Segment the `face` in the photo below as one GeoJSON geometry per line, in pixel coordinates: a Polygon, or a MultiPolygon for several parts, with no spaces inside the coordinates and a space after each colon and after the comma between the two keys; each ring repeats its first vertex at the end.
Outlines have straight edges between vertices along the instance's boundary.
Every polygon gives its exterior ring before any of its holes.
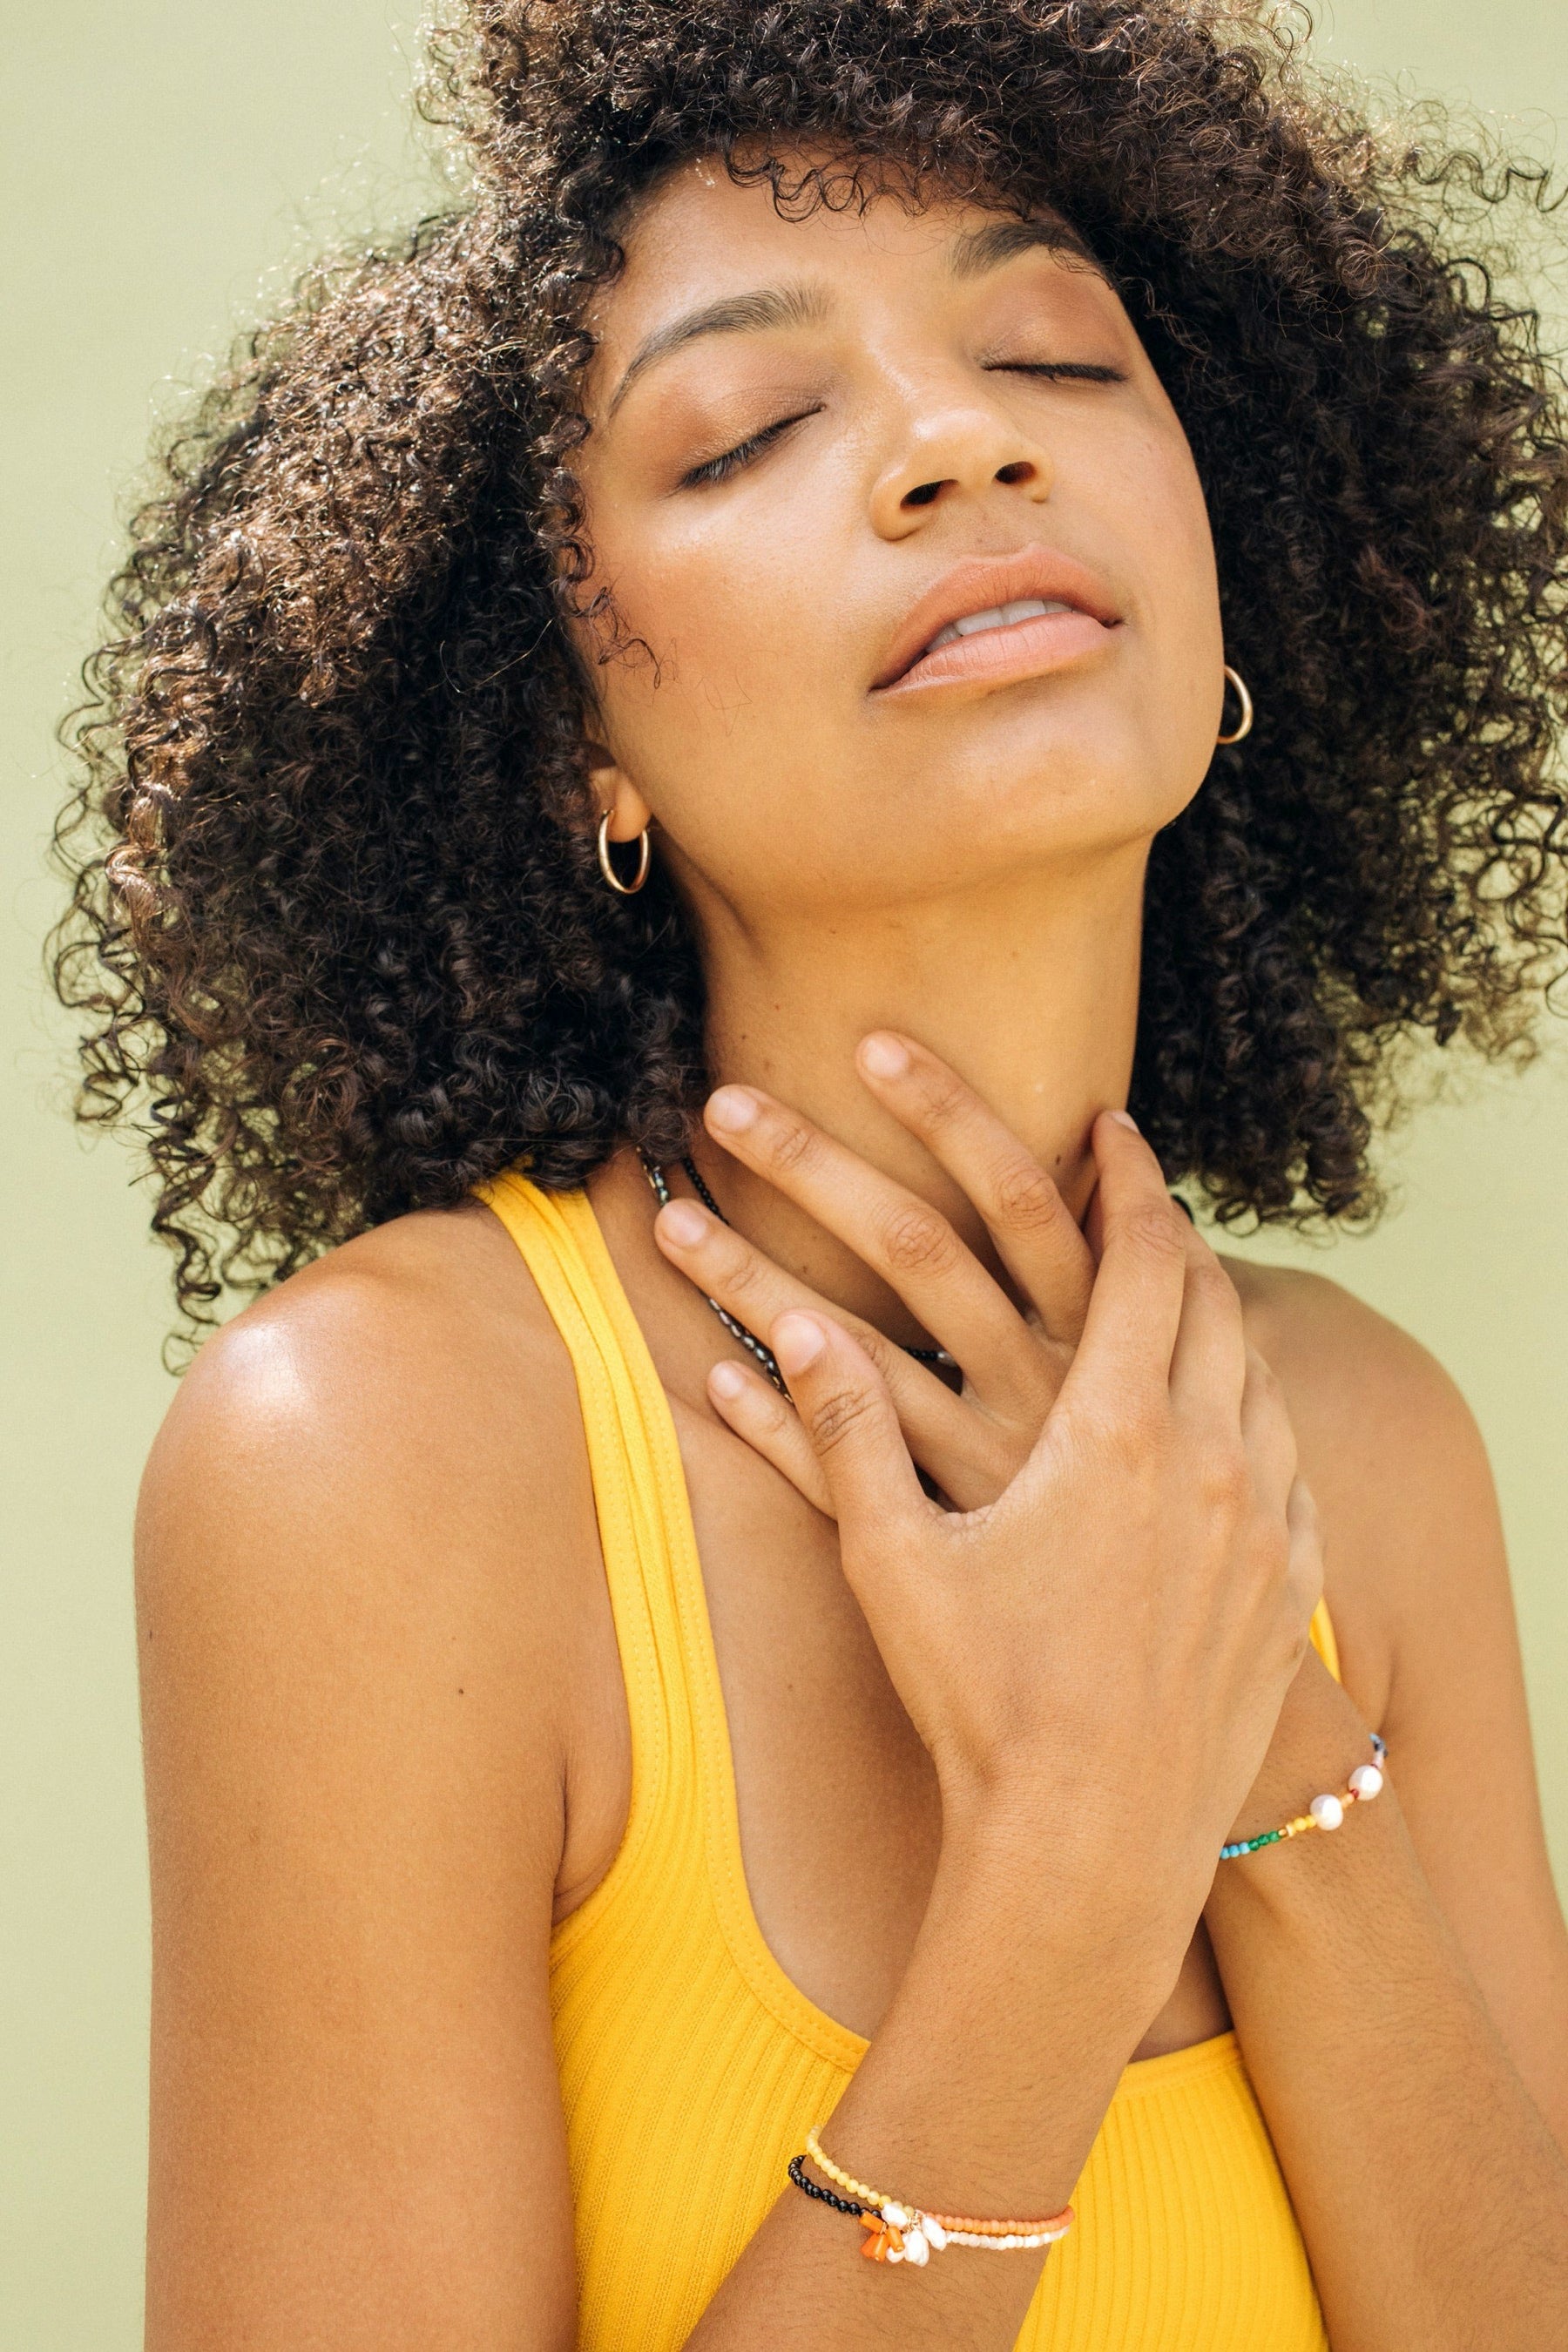
{"type": "Polygon", "coordinates": [[[605,637],[582,630],[619,838],[654,814],[658,848],[702,917],[727,907],[742,923],[914,904],[1136,852],[1200,785],[1221,719],[1223,655],[1212,544],[1202,495],[1184,435],[1115,292],[1060,228],[957,204],[879,196],[867,209],[782,219],[766,187],[738,189],[720,165],[687,166],[647,201],[626,241],[627,267],[589,320],[599,339],[585,400],[592,430],[578,462],[598,585],[611,589],[625,646],[602,663],[605,637]]]}

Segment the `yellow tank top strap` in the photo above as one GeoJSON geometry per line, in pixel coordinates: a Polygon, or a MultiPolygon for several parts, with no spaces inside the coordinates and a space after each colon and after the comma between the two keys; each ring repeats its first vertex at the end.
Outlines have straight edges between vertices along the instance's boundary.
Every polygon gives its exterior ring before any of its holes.
{"type": "Polygon", "coordinates": [[[691,1797],[693,1774],[677,1760],[677,1750],[689,1747],[691,1729],[679,1660],[679,1598],[674,1589],[658,1446],[631,1362],[641,1334],[618,1328],[624,1297],[584,1193],[543,1192],[513,1168],[474,1190],[506,1227],[529,1268],[573,1363],[587,1449],[601,1546],[627,1700],[632,1765],[628,1823],[610,1873],[557,1931],[553,1948],[562,1951],[591,1932],[595,1920],[635,1866],[662,1816],[658,1846],[667,1847],[677,1824],[668,1817],[691,1797]]]}
{"type": "Polygon", "coordinates": [[[1342,1680],[1336,1636],[1326,1601],[1321,1598],[1315,1609],[1309,1629],[1310,1641],[1336,1681],[1342,1680]]]}
{"type": "Polygon", "coordinates": [[[626,1837],[608,1874],[552,1936],[552,1966],[563,1962],[610,1909],[630,1917],[646,1902],[669,1916],[685,1903],[693,1937],[707,1921],[755,2000],[814,2057],[847,2076],[866,2051],[866,2040],[819,2009],[785,1973],[760,1931],[746,1885],[729,1729],[685,1476],[669,1404],[584,1192],[546,1193],[514,1169],[477,1190],[517,1242],[570,1353],[577,1378],[607,1582],[626,1686],[633,1760],[632,1801],[626,1837]]]}

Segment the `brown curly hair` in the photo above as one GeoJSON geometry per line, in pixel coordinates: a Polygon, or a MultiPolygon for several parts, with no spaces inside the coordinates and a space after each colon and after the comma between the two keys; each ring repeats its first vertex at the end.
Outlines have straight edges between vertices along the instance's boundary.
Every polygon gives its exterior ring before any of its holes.
{"type": "Polygon", "coordinates": [[[142,1119],[188,1333],[211,1318],[224,1281],[256,1289],[358,1229],[461,1193],[521,1154],[542,1184],[577,1185],[626,1138],[671,1155],[703,1083],[701,974],[688,921],[665,884],[618,901],[596,876],[582,748],[585,692],[563,625],[588,564],[574,477],[587,299],[615,275],[630,212],[671,165],[704,152],[796,204],[847,201],[877,166],[1008,209],[1065,211],[1121,292],[1187,431],[1213,519],[1227,649],[1256,693],[1258,727],[1152,845],[1133,1108],[1171,1177],[1202,1186],[1222,1218],[1366,1214],[1369,1120],[1389,1102],[1390,1048],[1417,1033],[1519,1053],[1563,945],[1563,782],[1553,756],[1568,703],[1567,478],[1561,385],[1529,305],[1504,298],[1479,224],[1546,210],[1544,176],[1408,130],[1395,138],[1301,63],[1299,20],[1198,0],[474,0],[435,39],[430,91],[472,156],[471,196],[401,243],[314,272],[285,316],[249,336],[173,444],[112,592],[113,637],[89,663],[89,705],[68,726],[86,769],[59,831],[75,895],[55,942],[56,985],[90,1016],[79,1117],[142,1119]]]}

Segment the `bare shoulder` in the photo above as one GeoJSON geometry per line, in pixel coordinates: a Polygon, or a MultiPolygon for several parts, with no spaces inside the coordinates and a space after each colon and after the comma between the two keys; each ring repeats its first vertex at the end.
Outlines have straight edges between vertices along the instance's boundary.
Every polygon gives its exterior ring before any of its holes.
{"type": "Polygon", "coordinates": [[[363,1551],[365,1532],[426,1537],[431,1585],[450,1584],[474,1545],[531,1526],[563,1533],[584,1495],[560,1471],[583,1451],[572,1369],[538,1292],[500,1223],[478,1202],[449,1211],[413,1213],[348,1243],[253,1303],[209,1340],[183,1381],[148,1459],[139,1529],[156,1553],[171,1510],[184,1523],[222,1525],[230,1543],[246,1525],[278,1534],[337,1526],[363,1551]]]}
{"type": "Polygon", "coordinates": [[[255,1301],[208,1340],[183,1381],[153,1448],[148,1469],[155,1488],[179,1471],[194,1445],[225,1475],[231,1444],[241,1461],[282,1438],[302,1469],[314,1454],[330,1457],[335,1480],[357,1478],[361,1462],[389,1444],[397,1450],[403,1488],[426,1476],[451,1489],[448,1473],[504,1427],[509,1442],[538,1433],[544,1454],[572,1410],[571,1366],[537,1290],[499,1221],[476,1202],[451,1210],[412,1213],[350,1241],[255,1301]]]}
{"type": "Polygon", "coordinates": [[[165,1710],[177,1710],[176,1748],[203,1715],[218,1742],[268,1706],[299,1741],[331,1720],[341,1741],[356,1727],[370,1755],[379,1740],[448,1759],[458,1750],[539,1774],[566,1743],[564,1715],[585,1652],[582,1599],[597,1567],[593,1504],[572,1368],[538,1293],[504,1230],[478,1202],[408,1216],[347,1244],[250,1306],[211,1339],[182,1382],[149,1457],[137,1514],[138,1622],[153,1805],[165,1710]]]}
{"type": "Polygon", "coordinates": [[[1386,1704],[1402,1657],[1436,1607],[1457,1630],[1468,1608],[1495,1613],[1510,1606],[1491,1470],[1474,1415],[1450,1373],[1415,1337],[1333,1281],[1312,1273],[1228,1258],[1224,1261],[1240,1293],[1249,1338],[1282,1383],[1300,1445],[1302,1472],[1318,1502],[1325,1527],[1326,1591],[1352,1681],[1363,1703],[1386,1704]]]}
{"type": "Polygon", "coordinates": [[[188,1373],[153,1448],[138,1512],[137,1591],[153,1927],[148,2345],[572,2341],[574,2292],[569,2181],[547,1995],[552,1901],[567,1843],[572,1712],[589,1653],[595,1575],[604,1584],[572,1369],[511,1242],[486,1209],[398,1219],[293,1277],[224,1327],[188,1373]]]}
{"type": "Polygon", "coordinates": [[[1475,1419],[1456,1382],[1436,1358],[1411,1334],[1331,1279],[1310,1272],[1228,1258],[1223,1260],[1241,1297],[1248,1337],[1285,1385],[1300,1431],[1330,1432],[1397,1480],[1442,1469],[1461,1479],[1484,1465],[1484,1453],[1475,1419]]]}

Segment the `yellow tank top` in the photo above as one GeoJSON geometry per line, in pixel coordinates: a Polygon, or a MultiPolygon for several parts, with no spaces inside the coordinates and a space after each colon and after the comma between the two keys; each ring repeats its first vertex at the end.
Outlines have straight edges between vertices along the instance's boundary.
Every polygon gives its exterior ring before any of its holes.
{"type": "MultiPolygon", "coordinates": [[[[552,1935],[549,1983],[574,2206],[582,2352],[677,2352],[787,2182],[785,2169],[809,2126],[827,2119],[869,2044],[815,2005],[786,1976],[762,1937],[744,1881],[728,1729],[682,1466],[669,1408],[585,1194],[545,1194],[512,1171],[478,1190],[514,1237],[571,1355],[577,1381],[631,1729],[630,1816],[610,1872],[552,1935]]],[[[1299,2227],[1233,2031],[1192,2047],[1127,2065],[1073,2196],[1078,2226],[1048,2256],[1016,2352],[1327,2352],[1323,2324],[1299,2227]]],[[[1337,1675],[1333,1632],[1321,1611],[1312,1637],[1337,1675]]]]}

